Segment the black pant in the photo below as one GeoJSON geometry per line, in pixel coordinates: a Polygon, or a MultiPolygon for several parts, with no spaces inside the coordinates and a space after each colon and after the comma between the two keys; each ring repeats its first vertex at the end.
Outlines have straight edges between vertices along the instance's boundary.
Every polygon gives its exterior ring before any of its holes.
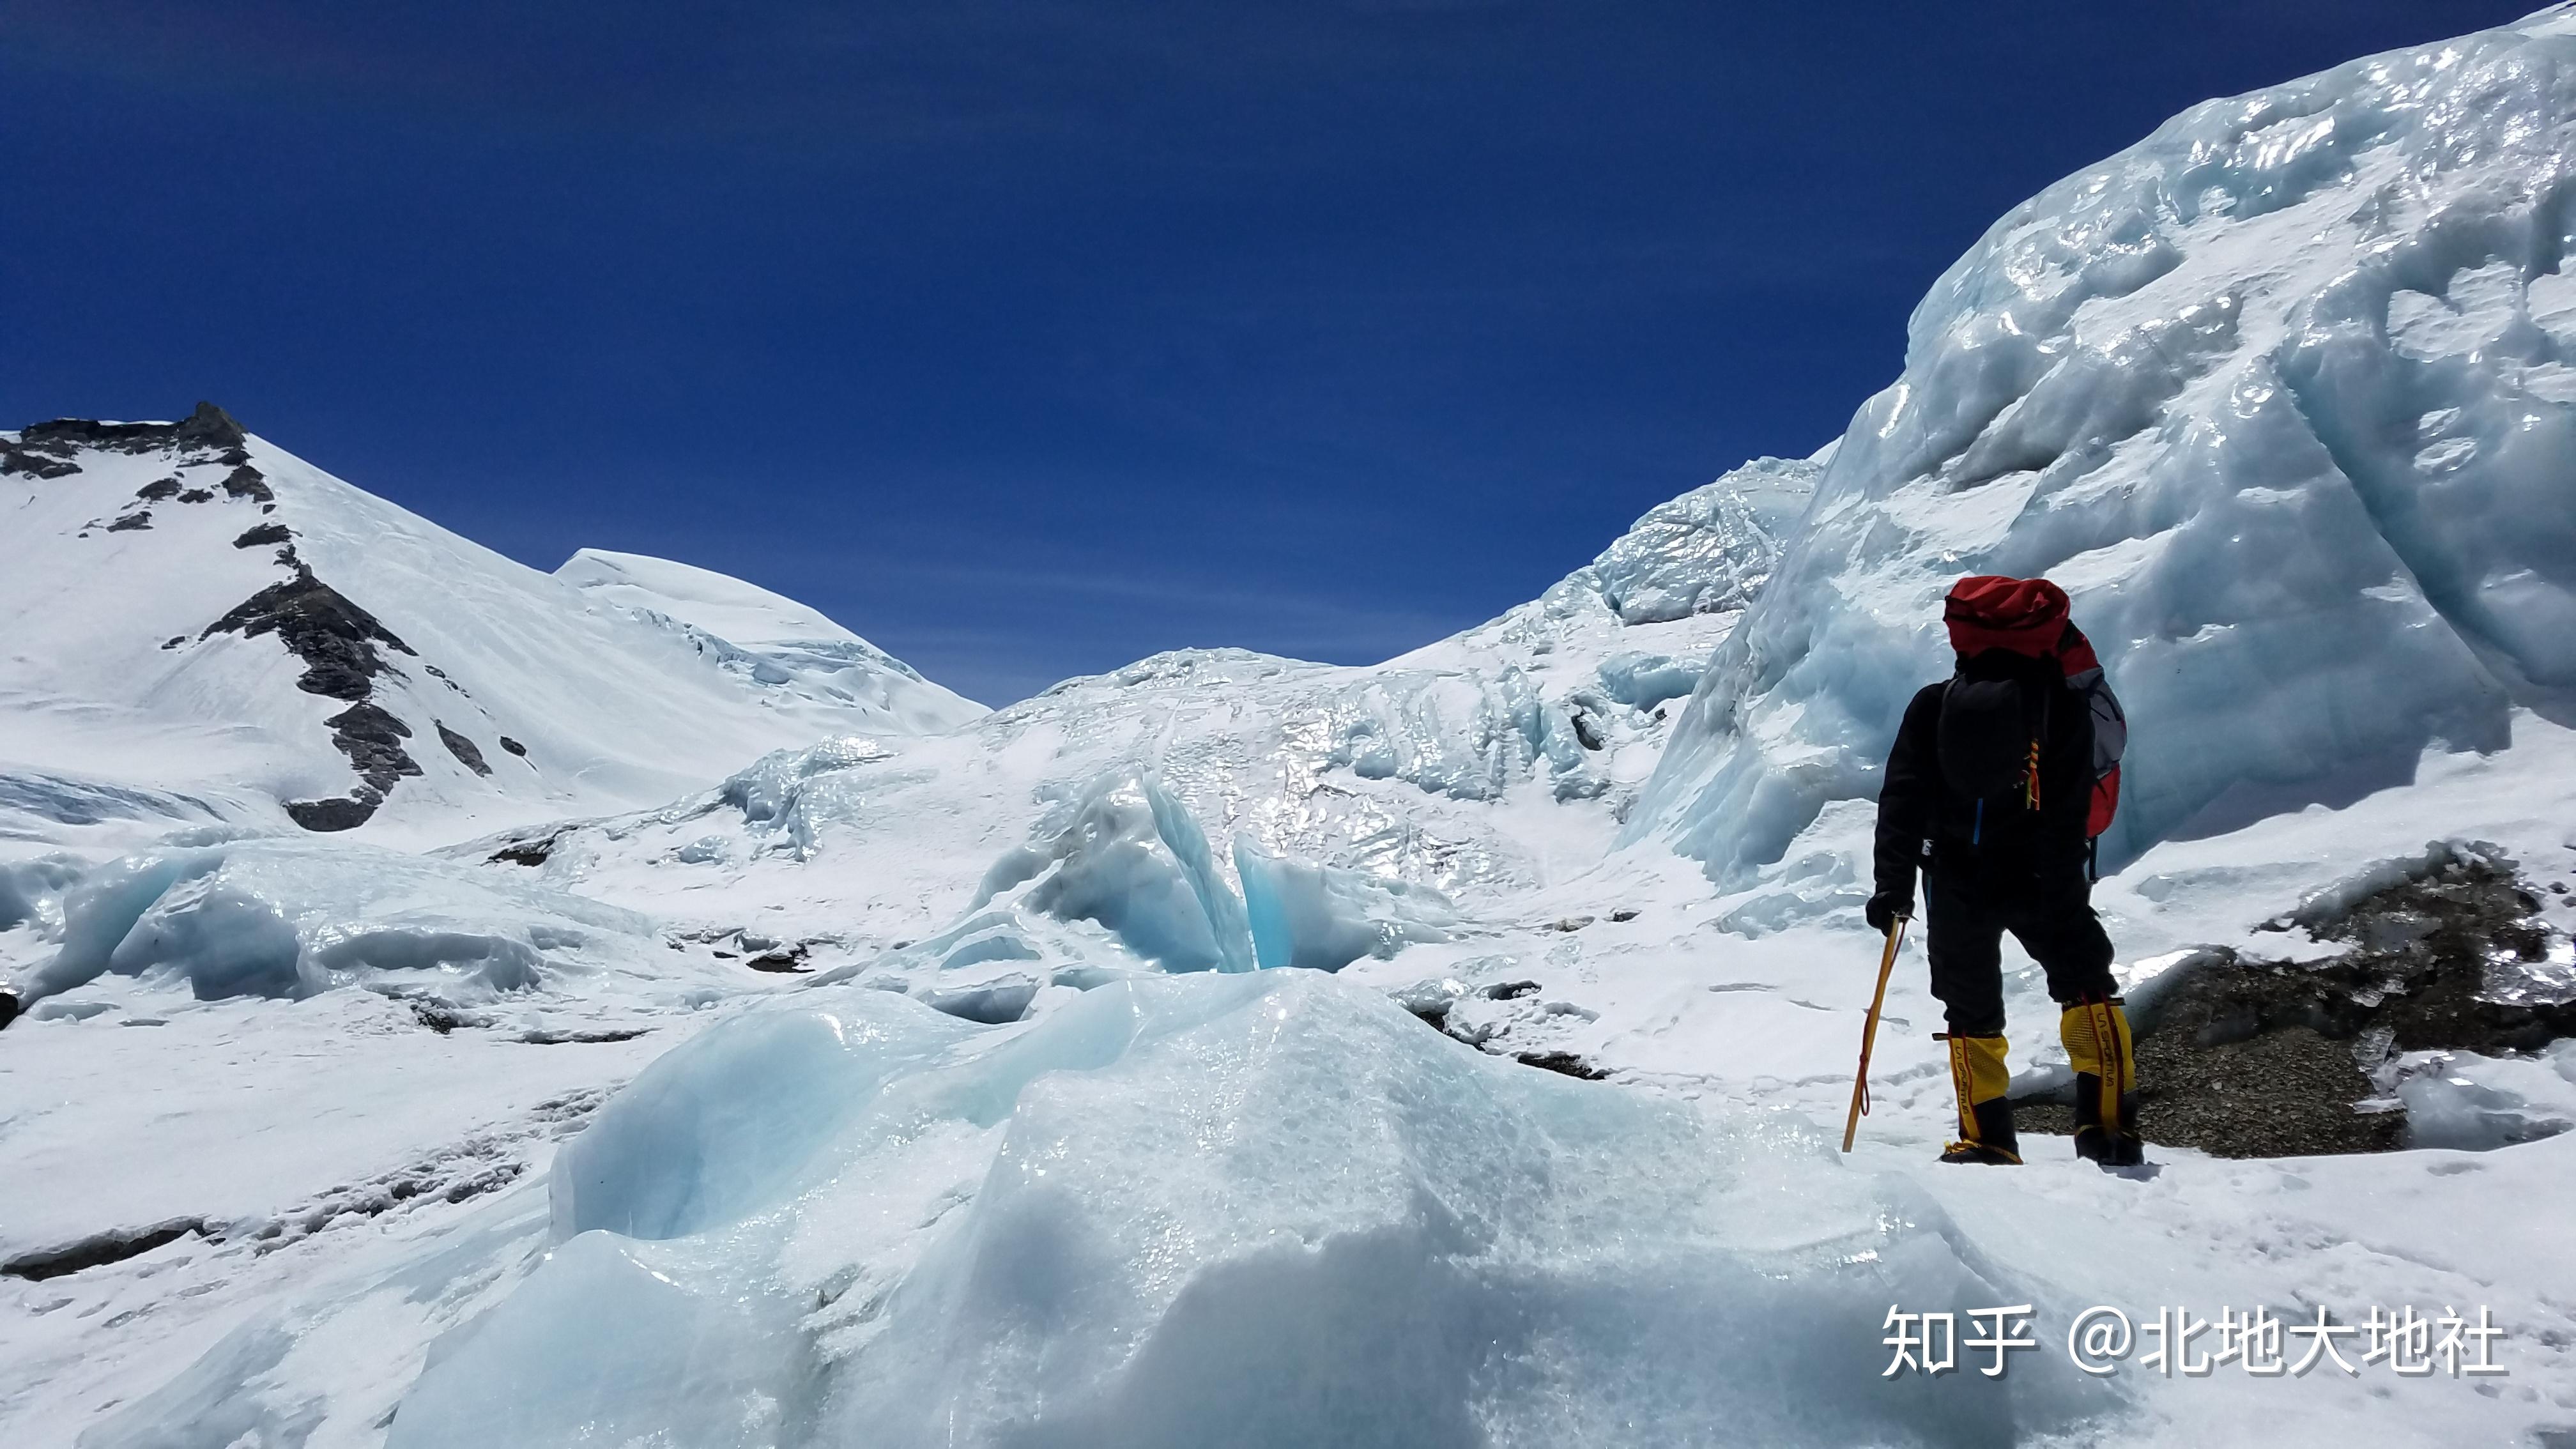
{"type": "Polygon", "coordinates": [[[2005,1025],[2000,962],[2001,935],[2008,929],[2045,972],[2050,996],[2062,1004],[2090,995],[2110,996],[2117,989],[2109,968],[2114,951],[2081,885],[2044,894],[2035,890],[1989,892],[1933,874],[1926,881],[1926,929],[1932,993],[1943,1003],[1950,1033],[1971,1036],[2003,1035],[2005,1025]]]}

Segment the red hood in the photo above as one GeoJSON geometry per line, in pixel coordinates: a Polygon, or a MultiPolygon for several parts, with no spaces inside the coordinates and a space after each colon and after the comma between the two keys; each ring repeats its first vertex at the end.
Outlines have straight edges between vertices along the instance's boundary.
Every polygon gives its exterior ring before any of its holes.
{"type": "Polygon", "coordinates": [[[1999,576],[1972,576],[1955,583],[1945,600],[1945,621],[1953,647],[1963,659],[1997,647],[2035,658],[2057,650],[2070,614],[2068,597],[2060,587],[2045,579],[2021,579],[1999,576]]]}

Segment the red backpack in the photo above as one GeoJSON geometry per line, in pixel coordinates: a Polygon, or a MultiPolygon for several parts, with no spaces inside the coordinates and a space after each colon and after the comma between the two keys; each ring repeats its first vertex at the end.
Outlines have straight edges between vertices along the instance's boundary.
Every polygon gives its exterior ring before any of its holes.
{"type": "Polygon", "coordinates": [[[2093,721],[2092,785],[2086,834],[2097,839],[2112,823],[2118,804],[2121,762],[2126,740],[2125,717],[2088,639],[2070,622],[2068,597],[2060,587],[2045,579],[1975,576],[1960,580],[1947,594],[1944,618],[1953,647],[1963,660],[1990,649],[2003,649],[2035,659],[2054,659],[2062,670],[2066,688],[2084,700],[2093,721]]]}

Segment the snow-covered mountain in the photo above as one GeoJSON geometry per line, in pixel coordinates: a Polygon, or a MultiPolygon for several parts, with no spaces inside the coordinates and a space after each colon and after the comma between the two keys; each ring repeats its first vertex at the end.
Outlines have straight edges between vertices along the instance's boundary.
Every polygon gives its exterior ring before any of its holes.
{"type": "Polygon", "coordinates": [[[799,902],[786,923],[821,963],[861,960],[904,942],[870,971],[942,995],[996,990],[1023,1001],[1060,967],[1083,975],[1084,932],[1103,929],[1159,962],[1176,939],[1205,943],[1184,955],[1197,964],[1297,958],[1284,916],[1266,912],[1260,886],[1285,871],[1307,885],[1305,962],[1318,960],[1317,932],[1347,944],[1328,964],[1403,943],[1456,899],[1504,909],[1517,897],[1597,866],[1703,664],[1771,567],[1819,462],[1763,458],[1651,512],[1589,565],[1502,617],[1374,667],[1327,666],[1237,650],[1182,650],[1068,682],[944,735],[834,740],[779,753],[667,808],[583,823],[540,825],[455,849],[460,857],[530,861],[545,881],[650,909],[712,935],[740,927],[784,899],[799,902]],[[1140,864],[1148,856],[1170,912],[1117,906],[1140,864]],[[1064,890],[1083,859],[1116,858],[1120,890],[1064,890]],[[1012,917],[1006,907],[1032,893],[1054,925],[1012,917]],[[1268,956],[1251,948],[1253,919],[1274,922],[1268,956]]]}
{"type": "Polygon", "coordinates": [[[204,405],[179,424],[49,422],[0,440],[0,819],[22,839],[119,838],[190,822],[335,831],[372,823],[410,838],[452,838],[513,820],[656,800],[780,746],[841,730],[908,732],[965,723],[983,712],[789,600],[683,565],[583,553],[556,579],[530,570],[321,472],[204,405]],[[609,585],[611,566],[657,587],[609,585]],[[739,625],[762,636],[735,643],[720,631],[739,625]]]}
{"type": "MultiPolygon", "coordinates": [[[[2203,107],[2008,216],[1925,300],[1901,378],[1812,459],[1762,459],[1660,508],[1537,601],[1379,666],[1349,669],[1224,650],[1171,653],[953,722],[894,683],[909,674],[785,600],[671,564],[585,553],[543,584],[601,630],[641,629],[775,714],[854,707],[885,728],[827,724],[645,800],[584,801],[423,856],[314,834],[191,830],[112,860],[76,850],[0,869],[0,953],[34,1008],[0,1040],[2,1430],[88,1449],[175,1445],[1423,1444],[2553,1442],[2576,1422],[2576,1262],[2553,1215],[2576,1161],[2576,725],[2567,714],[2572,493],[2558,291],[2576,133],[2576,12],[2526,22],[2203,107]],[[2019,1170],[1937,1167],[1952,1100],[1917,944],[1890,986],[1859,1149],[1833,1152],[1878,944],[1859,924],[1872,789],[1897,702],[1943,669],[1933,600],[1964,571],[2059,577],[2131,710],[2129,800],[2097,895],[2140,1026],[2158,1169],[2122,1178],[2072,1162],[2034,1115],[2019,1170]],[[2492,1315],[2504,1377],[2354,1370],[2079,1373],[2067,1330],[2092,1305],[2194,1316],[2492,1315]],[[2003,1376],[1886,1376],[1888,1312],[2030,1304],[2037,1345],[2003,1376]]],[[[513,678],[466,662],[512,646],[469,590],[442,637],[299,534],[296,555],[413,654],[342,618],[418,690],[432,658],[483,702],[513,678]]],[[[2041,980],[2008,964],[2015,1083],[2037,1114],[2068,1075],[2041,980]]]]}

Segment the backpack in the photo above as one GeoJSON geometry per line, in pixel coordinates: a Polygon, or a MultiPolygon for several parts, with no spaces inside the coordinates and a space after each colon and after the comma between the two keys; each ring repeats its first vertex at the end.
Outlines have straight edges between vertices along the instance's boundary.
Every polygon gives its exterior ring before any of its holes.
{"type": "Polygon", "coordinates": [[[2055,678],[2091,714],[2093,740],[2086,836],[2091,841],[2108,829],[2116,814],[2126,733],[2125,716],[2088,639],[2070,621],[2065,591],[2048,580],[1976,575],[1954,584],[1945,601],[1944,618],[1953,647],[1963,662],[1995,649],[2032,661],[2031,668],[1996,678],[1955,677],[1944,693],[1939,763],[1955,789],[1979,802],[2021,790],[2028,808],[2038,807],[2038,757],[2054,690],[2023,690],[2025,680],[2055,678]]]}

